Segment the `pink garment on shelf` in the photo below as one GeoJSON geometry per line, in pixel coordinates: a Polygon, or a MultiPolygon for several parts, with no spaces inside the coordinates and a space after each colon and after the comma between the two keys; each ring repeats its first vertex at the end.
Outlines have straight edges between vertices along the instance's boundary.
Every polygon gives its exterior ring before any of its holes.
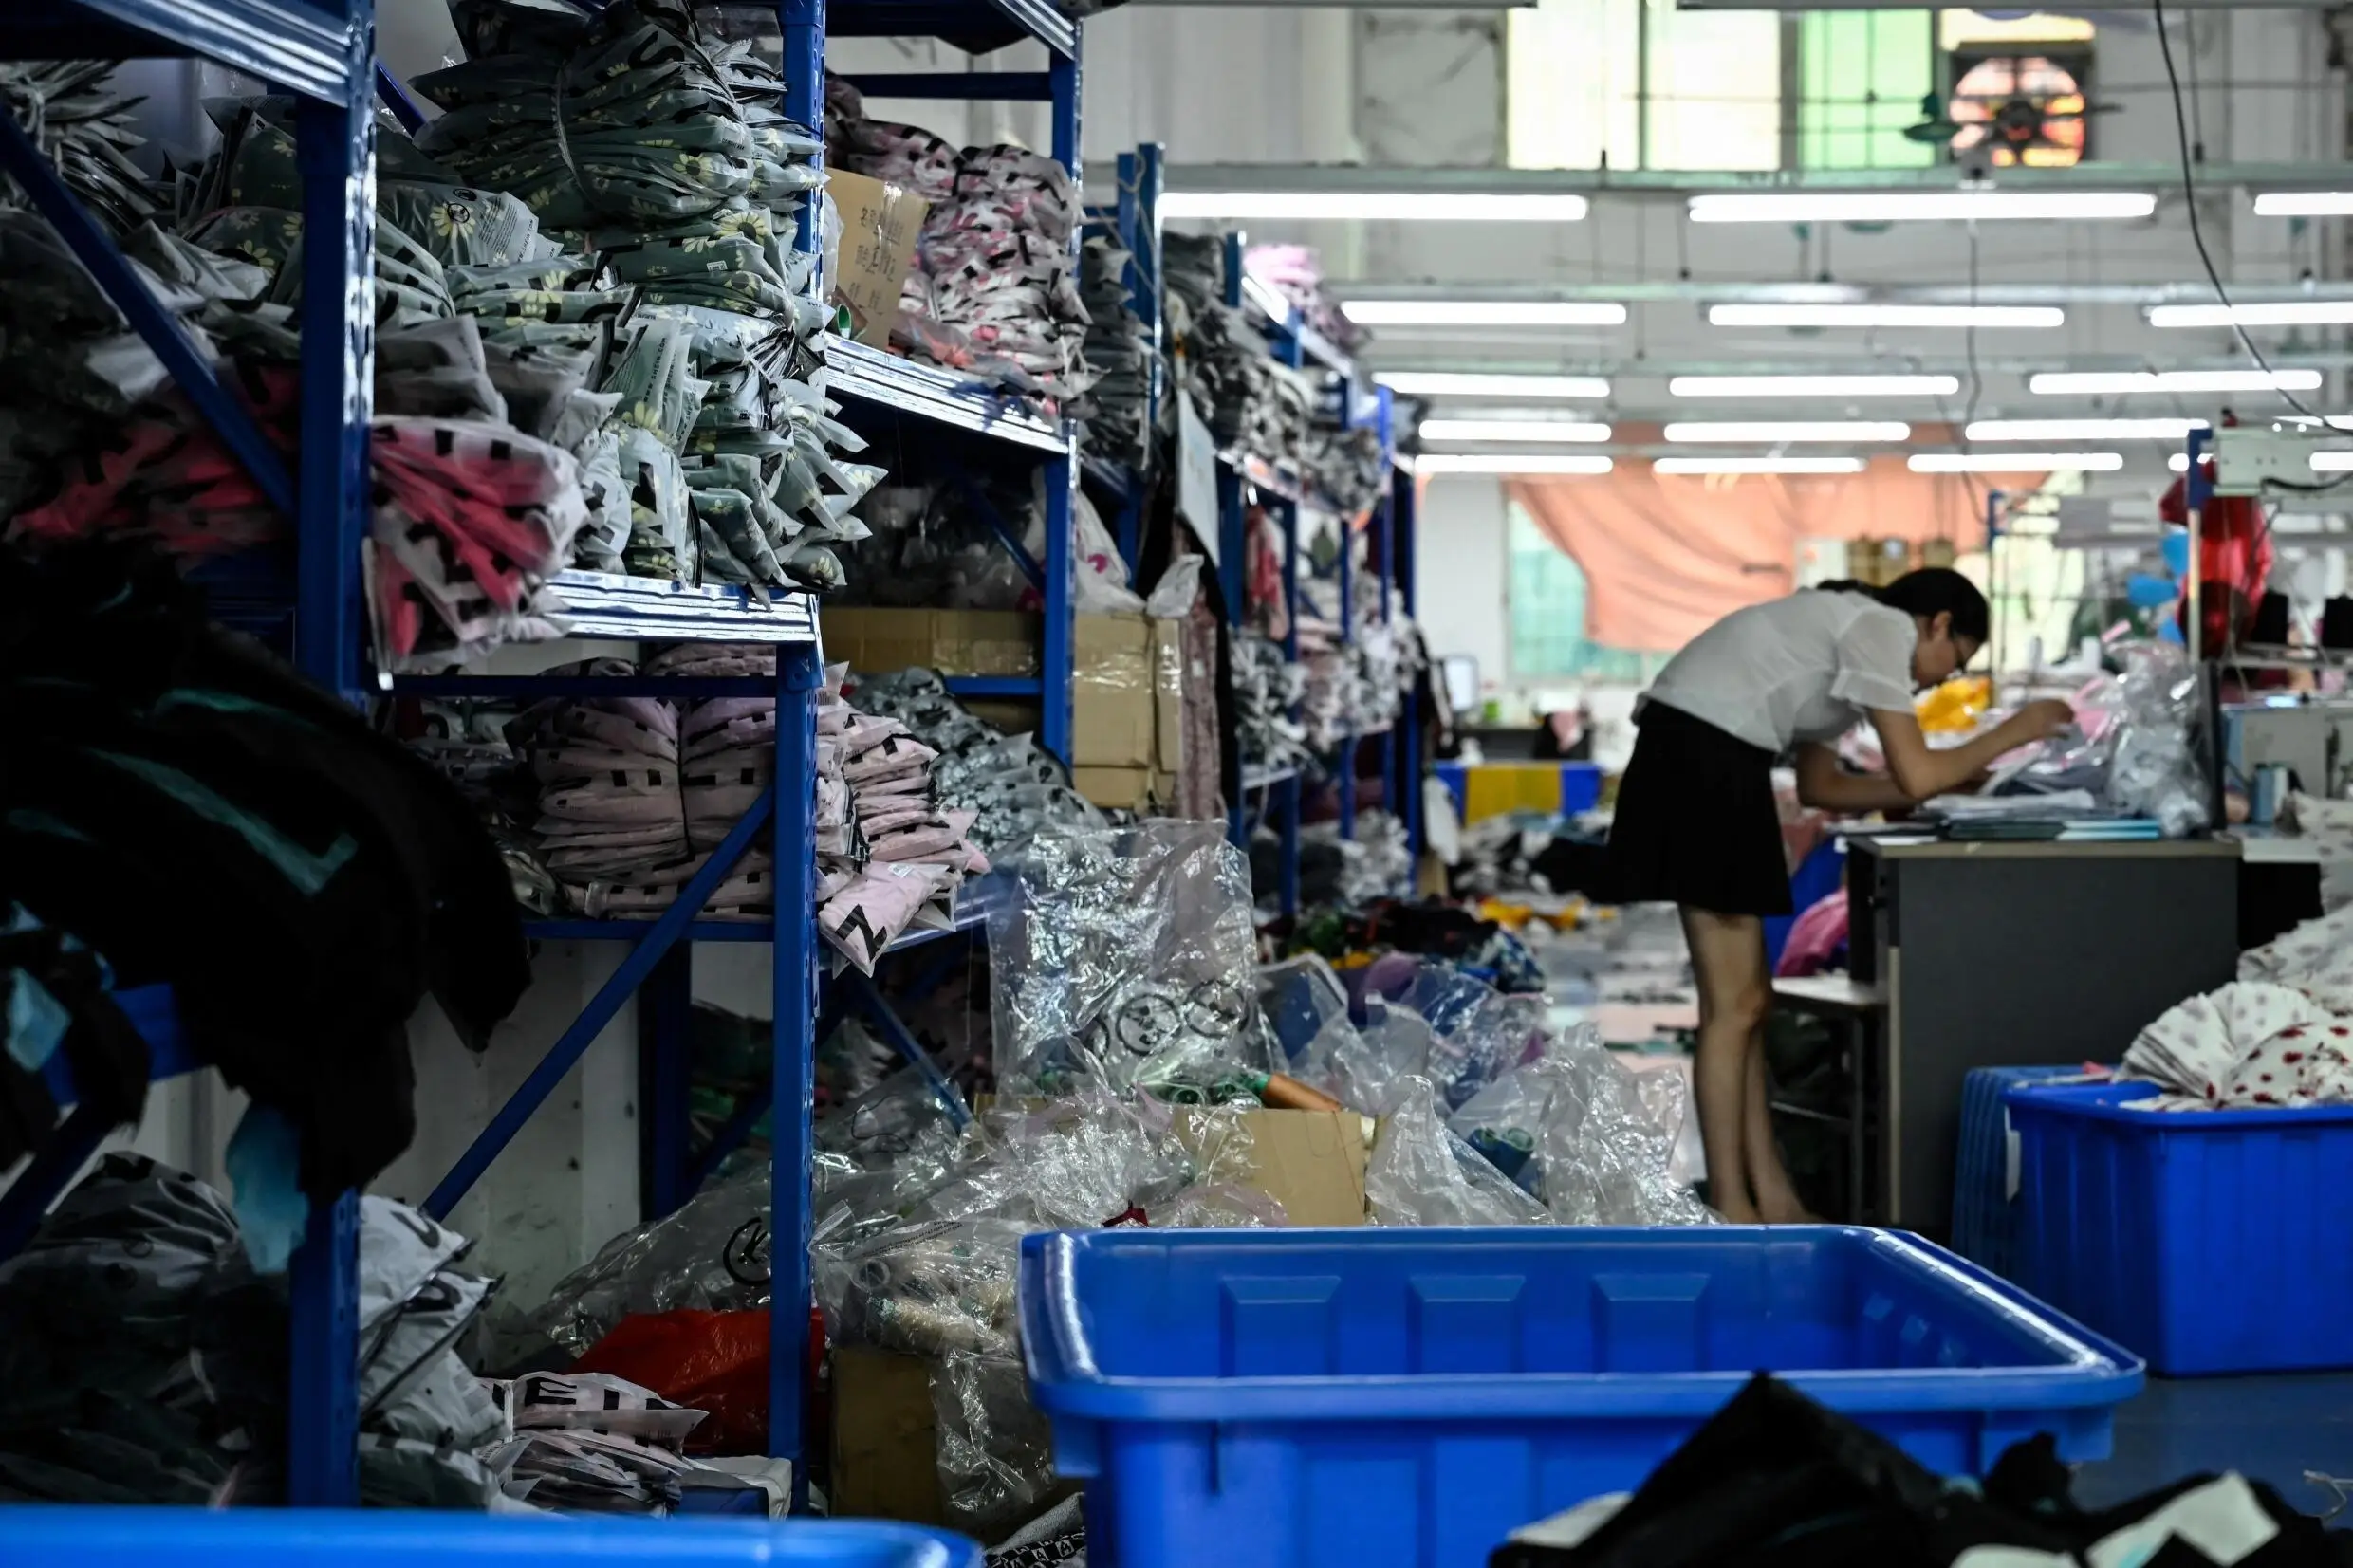
{"type": "Polygon", "coordinates": [[[1850,902],[1843,889],[1824,897],[1799,914],[1790,927],[1773,974],[1777,977],[1807,977],[1824,971],[1835,951],[1849,940],[1850,902]]]}

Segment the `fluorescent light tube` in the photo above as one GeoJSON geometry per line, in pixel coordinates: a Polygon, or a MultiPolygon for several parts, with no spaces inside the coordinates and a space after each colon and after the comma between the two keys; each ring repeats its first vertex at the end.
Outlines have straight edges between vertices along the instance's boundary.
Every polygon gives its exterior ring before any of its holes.
{"type": "Polygon", "coordinates": [[[1323,221],[1343,220],[1395,221],[1574,222],[1586,217],[1590,204],[1584,195],[1570,194],[1347,192],[1166,192],[1159,197],[1158,212],[1162,218],[1323,221]]]}
{"type": "Polygon", "coordinates": [[[1676,475],[1753,474],[1849,474],[1862,472],[1867,463],[1861,457],[1714,457],[1661,458],[1653,463],[1654,472],[1676,475]]]}
{"type": "Polygon", "coordinates": [[[1607,378],[1594,377],[1444,372],[1396,371],[1377,373],[1374,380],[1400,395],[1421,397],[1491,397],[1510,399],[1526,398],[1601,399],[1610,396],[1611,384],[1607,378]]]}
{"type": "Polygon", "coordinates": [[[2036,374],[2029,378],[2029,391],[2039,395],[2071,395],[2157,393],[2215,393],[2318,390],[2324,379],[2318,370],[2293,369],[2272,372],[2249,369],[2235,370],[2151,372],[2067,372],[2036,374]]]}
{"type": "Polygon", "coordinates": [[[1421,453],[1415,460],[1416,474],[1455,473],[1514,475],[1601,475],[1612,471],[1614,459],[1605,455],[1580,455],[1554,453],[1421,453]]]}
{"type": "Polygon", "coordinates": [[[2167,305],[2151,308],[2147,317],[2150,326],[2161,328],[2339,324],[2353,323],[2353,301],[2308,301],[2234,304],[2167,305]]]}
{"type": "Polygon", "coordinates": [[[1678,397],[1939,397],[1955,395],[1960,387],[1958,378],[1947,375],[1791,375],[1788,376],[1682,376],[1670,378],[1669,395],[1678,397]]]}
{"type": "Polygon", "coordinates": [[[1901,442],[1910,438],[1911,427],[1903,422],[1844,421],[1801,421],[1767,422],[1701,421],[1670,423],[1664,429],[1664,439],[1671,443],[1742,442],[1901,442]]]}
{"type": "Polygon", "coordinates": [[[2353,472],[2353,451],[2330,451],[2313,453],[2308,461],[2312,471],[2322,473],[2341,473],[2353,472]]]}
{"type": "Polygon", "coordinates": [[[2168,467],[2174,473],[2185,473],[2188,469],[2188,456],[2186,452],[2177,452],[2168,456],[2168,467]]]}
{"type": "Polygon", "coordinates": [[[2329,216],[2353,214],[2353,192],[2290,192],[2258,194],[2254,201],[2254,213],[2265,216],[2329,216]]]}
{"type": "Polygon", "coordinates": [[[2124,466],[2121,453],[2095,452],[2091,452],[1922,453],[1912,455],[1907,461],[1911,471],[1929,473],[2113,471],[2124,466]]]}
{"type": "Polygon", "coordinates": [[[1988,191],[1958,190],[1948,192],[1722,194],[1691,198],[1690,220],[1704,223],[1894,222],[1900,221],[2125,219],[2146,217],[2155,212],[2157,199],[2153,194],[2134,192],[1988,191]]]}
{"type": "Polygon", "coordinates": [[[1968,425],[1965,437],[1972,442],[2031,442],[2074,440],[2183,440],[2192,430],[2207,428],[2206,420],[2177,417],[1982,420],[1968,425]]]}
{"type": "Polygon", "coordinates": [[[1418,425],[1418,434],[1424,441],[1471,442],[1585,443],[1608,441],[1612,434],[1609,424],[1535,419],[1498,419],[1444,418],[1424,420],[1418,425]]]}
{"type": "Polygon", "coordinates": [[[2059,306],[1987,306],[1878,304],[1723,304],[1710,306],[1710,324],[1720,326],[1822,328],[1852,327],[1931,328],[2055,328],[2064,325],[2066,313],[2059,306]]]}
{"type": "Polygon", "coordinates": [[[1607,302],[1519,301],[1491,300],[1440,301],[1389,299],[1361,299],[1342,302],[1342,312],[1352,322],[1363,325],[1479,327],[1583,326],[1611,326],[1622,324],[1628,317],[1625,304],[1607,302]]]}

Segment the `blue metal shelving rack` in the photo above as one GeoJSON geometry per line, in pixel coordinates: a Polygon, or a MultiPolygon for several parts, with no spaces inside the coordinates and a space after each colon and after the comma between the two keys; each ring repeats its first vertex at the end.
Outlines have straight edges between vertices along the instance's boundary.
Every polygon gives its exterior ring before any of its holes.
{"type": "MultiPolygon", "coordinates": [[[[302,669],[324,687],[358,694],[362,625],[357,553],[367,526],[367,429],[372,404],[374,0],[54,0],[54,4],[0,8],[0,57],[13,59],[204,57],[293,94],[305,233],[298,465],[290,468],[71,194],[14,119],[0,114],[0,163],[26,192],[266,493],[295,521],[293,653],[302,669]]],[[[346,1504],[356,1501],[357,1197],[318,1208],[293,1262],[288,1499],[296,1504],[346,1504]]],[[[9,1195],[29,1227],[79,1168],[60,1161],[28,1173],[9,1195]]],[[[94,1151],[90,1130],[69,1117],[62,1144],[94,1151]]]]}
{"type": "MultiPolygon", "coordinates": [[[[534,939],[625,941],[627,956],[421,1206],[435,1217],[447,1216],[635,992],[640,999],[640,1107],[647,1208],[657,1216],[681,1205],[764,1114],[771,1113],[770,1455],[795,1460],[795,1492],[803,1487],[804,1424],[814,1048],[821,1036],[819,935],[807,891],[814,888],[815,707],[823,672],[821,627],[813,599],[568,571],[557,581],[579,636],[633,641],[703,640],[774,644],[779,663],[775,680],[644,676],[610,680],[506,676],[379,677],[395,695],[538,698],[643,695],[676,700],[772,694],[779,715],[773,784],[662,914],[651,920],[543,920],[526,925],[534,939]],[[769,941],[773,951],[770,1083],[699,1153],[690,1148],[688,1116],[693,943],[769,941]],[[698,920],[708,897],[763,829],[773,825],[778,899],[772,922],[698,920]]],[[[998,529],[1045,601],[1040,676],[951,680],[959,695],[1035,698],[1041,705],[1041,744],[1067,761],[1071,747],[1073,506],[1078,474],[1076,431],[949,372],[829,337],[825,390],[843,404],[843,419],[889,450],[917,444],[947,464],[1044,465],[1047,499],[1045,559],[1033,562],[1001,522],[998,529]]],[[[782,0],[778,7],[787,115],[822,134],[826,36],[936,36],[972,53],[1035,38],[1050,55],[1047,71],[851,77],[861,90],[892,97],[1035,99],[1052,103],[1054,155],[1079,182],[1079,28],[1041,0],[782,0]]],[[[862,1008],[960,1118],[963,1105],[868,981],[847,970],[831,1004],[862,1008]]],[[[892,951],[974,929],[963,920],[955,932],[911,932],[892,951]]],[[[806,253],[819,245],[813,215],[805,210],[795,247],[806,253]]]]}
{"type": "MultiPolygon", "coordinates": [[[[1408,475],[1400,504],[1396,481],[1383,490],[1362,530],[1314,493],[1301,475],[1251,456],[1229,452],[1220,456],[1220,580],[1230,626],[1240,627],[1246,598],[1247,508],[1253,494],[1274,521],[1283,541],[1283,587],[1288,630],[1284,644],[1285,656],[1296,663],[1302,510],[1331,517],[1339,524],[1343,544],[1338,563],[1343,644],[1355,638],[1354,597],[1357,532],[1366,534],[1369,567],[1379,576],[1380,620],[1390,622],[1399,598],[1412,614],[1413,495],[1408,475]]],[[[1387,389],[1368,386],[1351,358],[1308,324],[1288,300],[1246,275],[1244,236],[1231,231],[1225,238],[1225,293],[1228,305],[1245,310],[1266,335],[1277,360],[1297,370],[1314,366],[1330,373],[1337,412],[1345,425],[1373,424],[1394,473],[1391,398],[1387,389]]],[[[1409,843],[1418,855],[1419,816],[1417,713],[1410,692],[1399,723],[1370,733],[1346,735],[1332,759],[1341,837],[1353,839],[1357,810],[1355,767],[1362,741],[1378,740],[1381,749],[1384,803],[1406,823],[1409,843]]],[[[1272,818],[1280,834],[1279,903],[1284,914],[1298,909],[1301,781],[1294,769],[1243,769],[1228,778],[1229,837],[1246,849],[1256,819],[1272,818]]]]}

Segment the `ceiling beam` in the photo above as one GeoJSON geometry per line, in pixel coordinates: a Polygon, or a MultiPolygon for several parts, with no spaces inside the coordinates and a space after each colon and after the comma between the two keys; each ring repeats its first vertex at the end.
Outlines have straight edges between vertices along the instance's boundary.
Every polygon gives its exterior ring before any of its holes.
{"type": "MultiPolygon", "coordinates": [[[[1963,172],[1953,164],[1911,170],[1619,171],[1251,163],[1170,165],[1164,189],[1173,192],[1378,193],[1401,194],[1562,194],[1663,198],[1729,192],[1903,192],[1960,190],[1963,172]]],[[[2025,191],[2131,190],[2177,197],[2182,182],[2179,163],[2099,163],[2057,169],[2004,169],[1992,182],[1992,189],[2025,191]]],[[[2199,190],[2344,190],[2353,176],[2343,162],[2206,163],[2196,171],[2199,190]]]]}

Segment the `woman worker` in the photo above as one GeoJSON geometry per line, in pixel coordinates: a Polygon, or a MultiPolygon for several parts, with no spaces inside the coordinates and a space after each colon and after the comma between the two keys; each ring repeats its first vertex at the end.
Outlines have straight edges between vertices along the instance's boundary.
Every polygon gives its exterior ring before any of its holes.
{"type": "Polygon", "coordinates": [[[1712,1201],[1730,1222],[1792,1223],[1808,1219],[1780,1159],[1771,1131],[1761,1031],[1771,1003],[1762,918],[1791,912],[1790,887],[1770,773],[1794,746],[1798,796],[1806,805],[1843,814],[1899,809],[1967,785],[2003,753],[2047,736],[2072,719],[2065,702],[2037,701],[1983,735],[1951,749],[1929,749],[1912,706],[1915,692],[1947,680],[1968,664],[1987,638],[1991,616],[1983,594],[1957,572],[1939,568],[1914,571],[1882,589],[1842,581],[1732,613],[1695,638],[1670,660],[1637,709],[1638,741],[1621,782],[1607,853],[1614,897],[1677,903],[1696,975],[1700,1021],[1694,1079],[1712,1201]],[[1842,771],[1832,745],[1864,718],[1877,729],[1889,774],[1858,776],[1842,771]]]}

